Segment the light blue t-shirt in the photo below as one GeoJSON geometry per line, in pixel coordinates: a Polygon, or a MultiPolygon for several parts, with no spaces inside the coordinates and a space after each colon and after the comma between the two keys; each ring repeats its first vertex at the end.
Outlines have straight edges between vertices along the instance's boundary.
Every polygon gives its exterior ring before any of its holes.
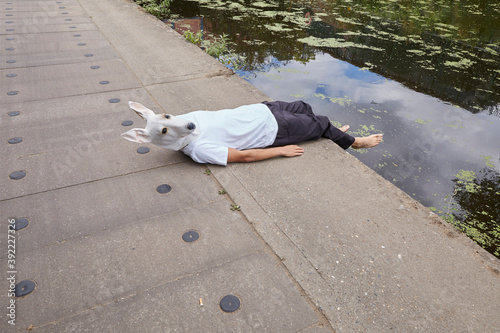
{"type": "Polygon", "coordinates": [[[194,123],[201,134],[197,138],[181,150],[197,162],[223,165],[227,165],[228,152],[228,148],[232,148],[240,150],[259,148],[263,148],[271,145],[275,140],[278,129],[278,124],[272,113],[266,105],[259,103],[260,104],[247,105],[236,108],[217,111],[197,111],[182,115],[176,116],[194,123]]]}

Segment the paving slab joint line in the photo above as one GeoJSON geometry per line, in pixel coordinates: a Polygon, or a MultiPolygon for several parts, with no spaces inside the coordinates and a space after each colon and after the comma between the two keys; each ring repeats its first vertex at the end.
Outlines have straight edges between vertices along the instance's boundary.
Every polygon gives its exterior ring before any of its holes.
{"type": "MultiPolygon", "coordinates": [[[[331,332],[335,332],[324,312],[320,309],[319,305],[314,302],[312,296],[302,287],[300,283],[293,275],[284,262],[284,259],[277,254],[272,247],[264,238],[250,221],[242,210],[238,210],[238,212],[242,218],[249,226],[258,240],[262,243],[266,251],[276,259],[280,266],[303,298],[318,316],[320,318],[319,323],[324,328],[328,328],[331,332]]],[[[291,241],[289,237],[273,222],[270,222],[274,224],[286,238],[292,243],[295,248],[302,256],[305,261],[310,265],[314,272],[317,272],[316,268],[310,262],[303,254],[301,250],[297,246],[295,242],[291,241]]],[[[228,169],[228,170],[232,175],[251,197],[252,199],[267,216],[270,216],[262,207],[258,201],[253,197],[237,177],[228,169]]],[[[209,175],[217,185],[219,189],[225,189],[214,174],[209,168],[209,165],[205,165],[207,170],[210,171],[207,175],[209,175]]],[[[237,204],[228,192],[224,192],[224,196],[228,199],[230,203],[237,204]]],[[[317,273],[324,282],[326,282],[324,278],[321,274],[317,273]]],[[[300,331],[297,332],[302,332],[305,328],[300,331]]]]}
{"type": "Polygon", "coordinates": [[[143,84],[143,86],[146,90],[149,87],[162,86],[168,84],[174,84],[182,82],[187,82],[208,79],[206,78],[225,77],[230,77],[236,74],[236,73],[229,69],[224,70],[223,69],[208,73],[202,74],[195,76],[192,74],[188,74],[184,76],[179,76],[178,79],[169,81],[154,83],[146,85],[143,84]],[[186,77],[185,79],[182,77],[186,77]]]}
{"type": "MultiPolygon", "coordinates": [[[[137,82],[140,82],[142,88],[146,90],[148,94],[152,97],[149,91],[146,87],[135,71],[131,68],[127,62],[122,56],[119,51],[104,32],[100,27],[94,20],[92,16],[82,4],[77,0],[78,5],[82,8],[86,15],[91,21],[101,35],[105,37],[106,40],[109,45],[119,57],[119,58],[123,63],[126,67],[129,72],[136,78],[137,82]]],[[[140,8],[145,14],[152,15],[145,12],[142,7],[132,0],[128,0],[131,4],[136,6],[140,8]]]]}
{"type": "MultiPolygon", "coordinates": [[[[150,87],[168,83],[184,82],[189,81],[198,80],[217,77],[229,77],[236,74],[235,72],[230,69],[226,67],[220,69],[210,73],[201,74],[201,75],[193,77],[187,77],[193,75],[191,74],[186,75],[187,79],[177,79],[172,81],[168,81],[145,85],[143,81],[139,78],[135,71],[130,67],[126,60],[122,58],[119,51],[113,44],[106,34],[101,29],[98,24],[94,21],[92,15],[80,4],[82,8],[101,34],[105,37],[107,42],[120,57],[124,64],[127,68],[135,77],[148,92],[149,95],[157,102],[146,87],[150,87]]],[[[189,43],[183,36],[173,29],[167,25],[163,23],[163,21],[159,19],[153,15],[146,12],[142,6],[138,5],[135,1],[131,0],[127,0],[136,10],[140,11],[144,14],[151,19],[156,21],[161,22],[165,25],[165,28],[169,29],[187,43],[189,43]]],[[[201,52],[205,52],[200,49],[199,50],[201,52]]]]}
{"type": "Polygon", "coordinates": [[[79,183],[69,185],[52,189],[50,189],[38,192],[31,193],[24,195],[14,197],[0,200],[0,202],[5,202],[31,196],[38,195],[64,189],[82,185],[92,184],[93,183],[112,179],[127,176],[133,175],[138,173],[150,171],[162,168],[169,167],[184,163],[189,163],[191,162],[179,161],[181,162],[176,162],[169,164],[155,167],[146,169],[143,169],[131,172],[98,179],[95,179],[90,181],[79,183]]]}
{"type": "MultiPolygon", "coordinates": [[[[300,330],[295,332],[295,333],[299,333],[306,332],[310,329],[315,328],[324,329],[328,329],[330,328],[321,323],[316,323],[314,324],[313,324],[300,330]]],[[[333,330],[332,328],[332,332],[336,332],[333,330]]]]}
{"type": "Polygon", "coordinates": [[[243,255],[224,262],[213,265],[204,270],[198,271],[180,276],[174,279],[159,283],[152,287],[141,290],[128,295],[123,296],[116,299],[111,300],[107,302],[93,306],[71,314],[49,322],[42,324],[39,326],[29,326],[33,329],[38,329],[52,324],[56,324],[66,319],[74,317],[80,314],[107,306],[116,303],[123,302],[138,295],[146,293],[155,289],[160,288],[172,283],[185,279],[189,278],[196,275],[202,274],[235,262],[259,253],[267,253],[267,251],[259,249],[249,252],[248,252],[243,255]]]}
{"type": "MultiPolygon", "coordinates": [[[[32,250],[22,253],[23,256],[29,256],[29,254],[36,251],[40,251],[44,249],[60,245],[69,241],[74,241],[86,238],[91,237],[98,234],[102,234],[106,232],[123,229],[126,226],[130,226],[134,224],[141,223],[148,223],[145,221],[151,220],[155,218],[163,216],[167,216],[174,213],[179,213],[193,209],[189,206],[188,207],[172,211],[168,213],[151,216],[144,219],[140,219],[132,222],[118,225],[109,228],[97,230],[93,233],[89,233],[80,235],[76,237],[72,237],[54,242],[55,243],[46,244],[41,247],[33,248],[32,250]]],[[[215,203],[227,199],[223,198],[217,198],[219,199],[208,201],[197,206],[208,206],[215,203]]],[[[4,257],[0,255],[0,260],[7,260],[7,252],[4,257]]]]}
{"type": "MultiPolygon", "coordinates": [[[[262,206],[259,202],[237,177],[228,169],[228,172],[230,172],[235,180],[237,180],[240,185],[251,198],[257,205],[266,215],[266,216],[270,217],[269,213],[262,206]]],[[[284,262],[283,258],[277,255],[272,248],[263,238],[250,221],[250,219],[245,215],[243,211],[240,211],[240,213],[258,236],[269,248],[272,253],[276,255],[276,256],[282,263],[284,262]]],[[[294,245],[295,249],[299,251],[303,256],[304,260],[308,262],[315,271],[317,269],[311,264],[298,245],[274,222],[271,222],[282,234],[286,239],[290,241],[290,243],[294,245]]],[[[219,188],[224,188],[221,184],[217,179],[217,177],[211,171],[210,174],[218,184],[219,188]]],[[[229,193],[224,194],[230,198],[231,203],[237,204],[231,197],[229,193]]],[[[207,170],[211,170],[207,166],[207,170]]],[[[324,279],[320,274],[321,278],[324,279]]]]}

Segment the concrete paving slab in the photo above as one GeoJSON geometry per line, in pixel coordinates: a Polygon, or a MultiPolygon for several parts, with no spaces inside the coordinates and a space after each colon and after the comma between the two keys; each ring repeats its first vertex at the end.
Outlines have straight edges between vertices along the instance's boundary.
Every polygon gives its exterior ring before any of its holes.
{"type": "MultiPolygon", "coordinates": [[[[93,21],[88,17],[84,11],[81,11],[79,15],[75,13],[67,14],[61,14],[61,10],[51,14],[38,11],[25,12],[17,12],[3,15],[0,23],[0,27],[5,28],[13,27],[17,28],[24,27],[28,33],[28,31],[32,32],[39,31],[40,27],[45,25],[70,24],[67,22],[76,23],[93,23],[93,21]]],[[[4,34],[6,30],[0,30],[0,34],[4,34]]]]}
{"type": "MultiPolygon", "coordinates": [[[[202,327],[233,327],[230,317],[218,310],[217,303],[224,294],[236,289],[244,302],[237,321],[241,327],[255,327],[274,332],[300,331],[317,326],[322,319],[304,299],[275,257],[266,253],[267,249],[239,213],[231,211],[228,199],[218,194],[219,187],[214,178],[204,173],[205,167],[188,160],[183,154],[149,146],[151,150],[147,155],[137,155],[138,146],[121,139],[120,134],[127,130],[120,122],[133,119],[142,127],[144,122],[128,109],[127,100],[136,100],[161,113],[154,95],[135,78],[140,77],[147,84],[170,82],[175,74],[180,80],[208,78],[227,73],[224,67],[202,52],[186,60],[195,48],[168,28],[138,11],[146,25],[140,28],[148,37],[131,34],[140,41],[166,47],[145,54],[143,49],[128,50],[131,42],[123,43],[123,30],[131,28],[122,21],[129,13],[103,30],[85,19],[89,17],[73,1],[75,15],[39,10],[46,2],[24,1],[25,7],[12,14],[23,23],[2,36],[9,44],[0,56],[7,65],[0,73],[3,95],[0,99],[4,108],[0,118],[2,163],[0,210],[5,221],[15,218],[27,218],[31,225],[16,232],[16,280],[33,279],[38,284],[35,293],[17,300],[17,327],[8,326],[4,320],[0,324],[0,330],[24,330],[34,326],[44,325],[53,331],[67,323],[80,325],[82,316],[97,310],[106,319],[93,324],[83,323],[90,330],[95,325],[103,332],[116,303],[151,314],[158,309],[158,302],[151,302],[150,292],[155,291],[167,299],[168,310],[162,309],[162,315],[192,322],[192,312],[184,310],[175,299],[187,296],[185,280],[203,287],[220,319],[210,314],[202,327]],[[180,236],[191,229],[200,232],[201,238],[192,244],[184,243],[180,236]],[[97,31],[103,31],[122,47],[125,57],[117,53],[97,31]],[[149,36],[150,22],[169,35],[167,39],[149,36]],[[9,179],[7,170],[26,170],[26,177],[16,181],[9,179]],[[75,54],[81,50],[91,50],[102,55],[82,58],[75,54]],[[170,184],[172,192],[160,195],[155,189],[162,184],[170,184]],[[6,143],[15,136],[23,139],[20,143],[6,143]],[[179,67],[179,60],[185,61],[191,67],[179,67]],[[232,290],[225,291],[230,284],[224,279],[234,281],[232,290]],[[81,24],[65,21],[81,18],[81,24]],[[111,81],[97,88],[102,80],[111,81]],[[74,44],[73,38],[86,45],[74,44]]],[[[114,318],[115,326],[134,316],[122,313],[114,318]]],[[[141,320],[138,327],[133,321],[130,328],[143,331],[146,326],[141,320]]],[[[92,10],[105,8],[109,3],[94,2],[92,10]]],[[[0,297],[2,305],[11,302],[3,293],[0,297]]],[[[2,278],[1,289],[8,289],[8,280],[2,278]]],[[[164,92],[163,108],[171,108],[164,92]]],[[[164,324],[152,319],[151,328],[164,324]]],[[[228,94],[226,99],[236,101],[239,97],[228,94]]],[[[7,254],[3,253],[2,266],[6,267],[7,254]]],[[[106,15],[97,11],[99,17],[106,23],[106,15]]],[[[107,8],[120,7],[124,3],[114,3],[107,8]]],[[[200,84],[193,80],[192,91],[200,84]]],[[[231,88],[229,80],[223,87],[231,88]]],[[[0,247],[6,246],[1,238],[0,247]]]]}
{"type": "Polygon", "coordinates": [[[92,31],[76,32],[75,31],[48,33],[13,35],[5,38],[10,40],[5,43],[6,47],[0,50],[0,69],[8,69],[12,70],[16,68],[63,64],[79,62],[97,61],[112,59],[118,59],[118,55],[113,51],[108,42],[96,29],[92,31]],[[91,54],[95,55],[88,60],[88,57],[82,58],[85,54],[91,54]],[[8,48],[15,48],[15,51],[7,51],[8,48]],[[8,64],[7,60],[16,60],[8,64]]]}
{"type": "MultiPolygon", "coordinates": [[[[20,300],[18,306],[19,313],[31,313],[18,323],[25,327],[31,324],[38,326],[67,317],[88,309],[100,306],[138,293],[142,293],[161,285],[206,271],[216,270],[217,267],[262,250],[262,246],[237,212],[230,212],[226,201],[222,200],[204,206],[201,210],[194,205],[183,210],[173,212],[146,220],[138,220],[133,223],[101,231],[91,235],[65,241],[58,244],[26,252],[18,256],[19,278],[32,279],[37,283],[37,290],[25,300],[20,300]],[[196,242],[188,243],[182,240],[183,233],[193,229],[199,232],[200,237],[196,242]],[[201,213],[205,218],[199,219],[201,213]]],[[[275,261],[268,257],[271,266],[275,265],[275,261]]],[[[249,264],[250,260],[246,258],[245,262],[249,264]]],[[[241,275],[247,274],[246,269],[241,275]]],[[[315,315],[309,308],[309,313],[315,315]]]]}
{"type": "Polygon", "coordinates": [[[259,103],[270,99],[250,84],[237,76],[233,75],[228,76],[222,75],[216,77],[170,83],[161,84],[148,87],[148,90],[158,103],[171,114],[182,114],[188,112],[199,110],[207,110],[211,111],[229,108],[233,108],[247,104],[259,103]]]}
{"type": "Polygon", "coordinates": [[[83,62],[79,63],[23,68],[17,68],[15,71],[11,70],[0,70],[0,82],[3,91],[0,97],[0,102],[4,104],[62,97],[127,89],[137,88],[141,87],[140,83],[134,77],[126,68],[122,61],[118,59],[105,61],[100,69],[96,71],[91,68],[90,62],[96,62],[99,58],[99,54],[90,53],[91,57],[86,57],[84,51],[82,50],[81,58],[83,62]],[[92,60],[85,62],[85,58],[92,58],[92,60]],[[15,74],[15,77],[8,77],[9,74],[15,74]],[[105,81],[110,83],[105,84],[101,84],[105,81]],[[15,91],[15,95],[10,93],[15,91]]]}
{"type": "Polygon", "coordinates": [[[92,18],[106,38],[110,41],[122,58],[143,84],[147,86],[167,82],[173,82],[228,73],[225,67],[204,52],[200,52],[198,47],[185,41],[183,37],[154,17],[146,14],[139,6],[132,2],[126,1],[111,1],[83,0],[79,2],[92,18]]]}
{"type": "MultiPolygon", "coordinates": [[[[127,101],[122,99],[119,103],[108,103],[111,98],[123,99],[133,97],[146,101],[152,101],[143,90],[126,90],[118,92],[111,92],[58,99],[58,104],[51,100],[11,104],[2,116],[0,126],[1,130],[0,138],[3,142],[0,151],[6,158],[0,160],[1,179],[0,184],[11,190],[1,192],[2,199],[12,198],[78,184],[187,161],[195,165],[183,153],[166,150],[150,144],[140,145],[131,143],[121,138],[121,134],[132,127],[144,127],[144,121],[129,109],[127,101]],[[27,173],[26,177],[18,181],[10,179],[11,173],[22,170],[27,173]],[[137,149],[145,146],[151,150],[146,154],[138,154],[137,149]],[[134,120],[135,126],[123,126],[122,121],[134,120]],[[22,142],[15,144],[9,144],[8,139],[21,138],[22,142]],[[7,112],[17,111],[21,114],[16,117],[9,117],[7,112]]],[[[153,103],[147,105],[161,113],[161,109],[153,107],[153,103]]]]}
{"type": "MultiPolygon", "coordinates": [[[[0,115],[0,142],[7,143],[11,138],[20,137],[23,141],[17,144],[0,144],[0,155],[5,156],[24,156],[37,154],[50,150],[57,151],[66,150],[71,147],[75,147],[86,141],[94,142],[104,146],[120,138],[122,141],[120,134],[134,127],[143,127],[146,122],[128,107],[128,98],[136,97],[154,109],[155,103],[144,89],[134,89],[60,98],[56,102],[51,99],[9,104],[6,108],[6,112],[0,115]],[[19,116],[12,117],[7,114],[13,111],[21,112],[19,116]],[[132,121],[133,125],[127,126],[121,125],[125,121],[132,121]],[[109,103],[113,99],[120,99],[119,103],[109,103]]],[[[130,144],[123,146],[132,149],[139,146],[130,144]]],[[[146,145],[153,150],[161,148],[153,145],[146,145]]],[[[161,149],[165,154],[169,154],[169,150],[161,149]]],[[[98,62],[102,67],[106,64],[98,62]]],[[[124,140],[120,143],[129,143],[124,140]]],[[[0,165],[6,161],[0,161],[0,165]]],[[[102,78],[107,77],[104,73],[102,78]]],[[[163,112],[159,109],[158,113],[163,112]]]]}
{"type": "Polygon", "coordinates": [[[258,252],[214,268],[164,284],[157,283],[157,287],[133,294],[126,298],[111,302],[39,328],[41,332],[95,331],[112,332],[274,332],[301,332],[303,328],[316,322],[316,316],[309,307],[302,302],[294,287],[268,254],[258,252]],[[241,300],[239,310],[232,313],[225,313],[220,310],[219,303],[220,299],[229,294],[237,295],[241,300]],[[204,306],[198,305],[201,297],[204,306]]]}
{"type": "Polygon", "coordinates": [[[330,332],[332,331],[328,328],[322,325],[318,325],[320,324],[303,329],[305,330],[301,330],[300,333],[325,333],[330,332]]]}
{"type": "Polygon", "coordinates": [[[336,331],[355,331],[386,332],[390,330],[403,332],[422,331],[444,332],[457,331],[495,332],[500,330],[499,305],[497,301],[500,297],[498,260],[476,245],[471,240],[442,221],[435,215],[369,169],[356,159],[327,140],[303,145],[306,151],[303,157],[291,159],[277,159],[254,164],[234,164],[228,168],[210,167],[213,173],[249,220],[282,260],[300,284],[328,318],[336,331]]]}
{"type": "Polygon", "coordinates": [[[1,200],[14,198],[22,196],[104,179],[134,172],[150,168],[156,168],[166,165],[187,161],[187,157],[180,152],[172,152],[166,154],[158,148],[146,154],[137,154],[138,146],[133,147],[120,138],[102,145],[98,138],[88,138],[76,147],[69,147],[60,151],[48,151],[16,158],[5,159],[2,163],[0,185],[7,190],[1,192],[1,200]],[[25,177],[14,181],[10,176],[17,171],[25,171],[25,177]]]}
{"type": "Polygon", "coordinates": [[[0,2],[0,3],[4,8],[5,13],[30,12],[53,13],[57,12],[61,12],[82,11],[81,7],[79,6],[77,1],[69,1],[67,0],[62,3],[57,3],[57,1],[39,1],[34,0],[30,1],[4,1],[0,2]]]}
{"type": "Polygon", "coordinates": [[[79,2],[76,0],[63,0],[59,1],[47,0],[20,0],[16,1],[12,0],[0,0],[0,4],[5,4],[6,7],[21,7],[30,6],[34,7],[39,6],[54,6],[54,7],[63,5],[72,4],[76,4],[79,2]]]}
{"type": "MultiPolygon", "coordinates": [[[[48,28],[43,28],[46,26],[61,26],[68,27],[74,25],[78,25],[85,24],[89,29],[87,30],[95,30],[96,27],[88,16],[74,16],[68,17],[63,15],[51,18],[42,24],[34,25],[30,18],[24,18],[17,14],[16,17],[12,16],[0,21],[0,35],[12,35],[11,31],[7,31],[6,29],[14,29],[19,34],[24,34],[47,33],[48,28]]],[[[83,28],[77,27],[81,30],[83,28]]],[[[70,28],[72,30],[77,28],[70,28]]]]}
{"type": "MultiPolygon", "coordinates": [[[[18,231],[18,238],[22,245],[22,253],[27,253],[42,248],[69,241],[74,238],[86,237],[107,230],[120,228],[162,215],[166,216],[165,222],[171,218],[167,216],[183,210],[190,210],[194,212],[213,211],[209,203],[223,201],[224,197],[218,194],[218,188],[211,177],[204,174],[205,169],[192,163],[182,163],[177,165],[160,168],[64,188],[33,195],[28,195],[12,200],[0,201],[0,209],[2,221],[14,218],[26,218],[31,222],[26,229],[18,231]],[[160,194],[156,190],[161,184],[169,184],[172,188],[170,193],[160,194]]],[[[235,217],[229,210],[230,204],[226,202],[221,209],[219,219],[221,223],[235,217]]],[[[204,220],[194,216],[192,220],[197,220],[196,228],[204,220]]],[[[5,245],[6,239],[0,239],[0,246],[5,245]]],[[[0,258],[6,258],[7,253],[1,252],[0,258]]],[[[186,228],[191,228],[187,225],[192,223],[186,220],[186,228]]]]}
{"type": "Polygon", "coordinates": [[[71,22],[66,20],[64,24],[53,24],[49,23],[45,24],[41,24],[36,26],[31,25],[27,25],[23,22],[18,26],[9,26],[2,30],[3,36],[8,37],[15,34],[42,33],[68,32],[67,31],[78,33],[79,32],[95,30],[95,25],[91,23],[84,23],[86,22],[77,23],[71,22]]]}

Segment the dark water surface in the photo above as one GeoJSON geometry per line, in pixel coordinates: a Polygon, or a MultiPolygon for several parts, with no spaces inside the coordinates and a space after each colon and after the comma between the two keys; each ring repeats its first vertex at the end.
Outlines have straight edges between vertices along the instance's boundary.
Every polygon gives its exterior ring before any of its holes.
{"type": "Polygon", "coordinates": [[[174,0],[172,10],[178,18],[168,22],[178,31],[205,31],[205,38],[227,34],[234,50],[232,66],[237,73],[275,100],[303,100],[311,104],[316,113],[329,116],[337,125],[351,124],[350,133],[356,136],[384,132],[384,141],[380,146],[367,150],[349,152],[418,201],[434,210],[465,232],[490,252],[500,258],[500,2],[483,0],[469,1],[383,1],[244,1],[174,0]]]}

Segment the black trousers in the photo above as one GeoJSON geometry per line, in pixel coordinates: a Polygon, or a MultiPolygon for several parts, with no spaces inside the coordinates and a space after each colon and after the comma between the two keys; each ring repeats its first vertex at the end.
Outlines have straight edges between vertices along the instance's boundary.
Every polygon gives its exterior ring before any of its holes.
{"type": "Polygon", "coordinates": [[[278,123],[278,133],[272,147],[281,146],[300,143],[305,141],[318,139],[322,137],[330,139],[344,149],[349,148],[353,143],[355,138],[343,132],[339,129],[332,125],[328,117],[314,114],[310,105],[302,101],[288,102],[279,101],[271,102],[266,101],[262,103],[268,106],[278,123]]]}

